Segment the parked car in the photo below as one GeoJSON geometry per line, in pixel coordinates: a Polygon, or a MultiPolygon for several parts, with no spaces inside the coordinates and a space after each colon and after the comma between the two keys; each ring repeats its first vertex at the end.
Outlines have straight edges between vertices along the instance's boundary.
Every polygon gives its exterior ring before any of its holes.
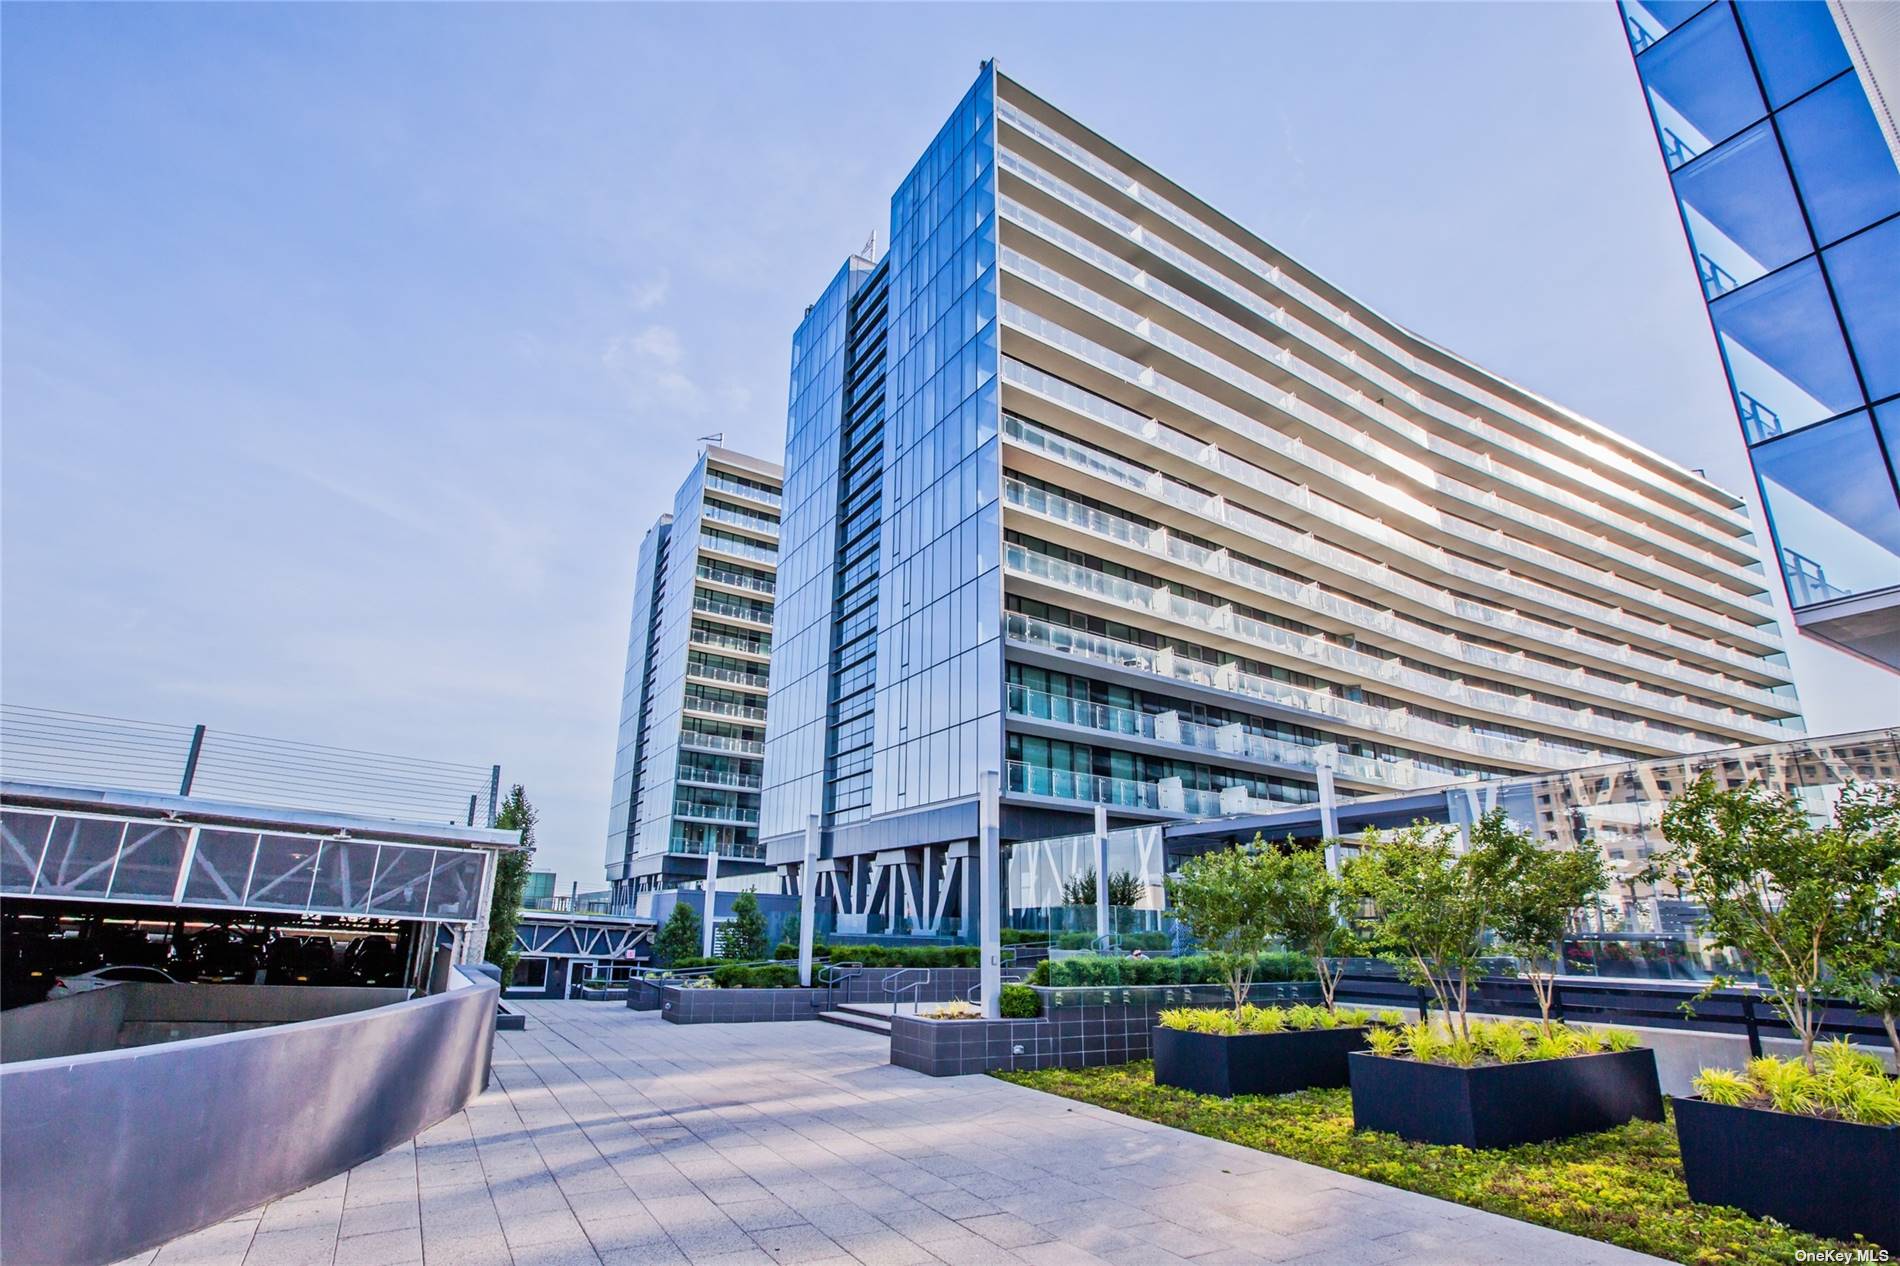
{"type": "Polygon", "coordinates": [[[139,965],[115,965],[80,974],[57,978],[48,994],[49,999],[87,992],[118,983],[178,983],[175,978],[158,968],[139,965]]]}

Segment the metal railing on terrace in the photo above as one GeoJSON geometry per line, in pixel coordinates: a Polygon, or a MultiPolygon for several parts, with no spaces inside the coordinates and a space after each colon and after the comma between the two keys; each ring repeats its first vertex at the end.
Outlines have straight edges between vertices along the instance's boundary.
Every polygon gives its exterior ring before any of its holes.
{"type": "MultiPolygon", "coordinates": [[[[1485,547],[1495,548],[1634,601],[1774,651],[1780,648],[1778,635],[1759,624],[1749,624],[1562,555],[1462,520],[1368,473],[1268,427],[1234,408],[1014,303],[1004,301],[998,308],[1006,327],[1085,361],[1098,371],[1126,382],[1131,389],[1155,394],[1297,464],[1305,466],[1379,504],[1405,513],[1408,517],[1485,547]]],[[[1376,459],[1371,442],[1292,396],[1268,402],[1290,414],[1339,431],[1338,439],[1376,459]]],[[[1523,510],[1488,493],[1456,485],[1454,495],[1485,510],[1523,520],[1523,510]]],[[[1418,480],[1443,488],[1452,483],[1426,468],[1418,480]]],[[[1592,538],[1591,548],[1610,556],[1618,546],[1592,538]]],[[[1768,616],[1768,607],[1737,600],[1730,603],[1768,616]]],[[[1573,540],[1580,531],[1567,525],[1559,535],[1573,540]]],[[[1166,342],[1150,328],[1149,342],[1166,342]]]]}
{"type": "MultiPolygon", "coordinates": [[[[1662,478],[1625,454],[1525,409],[1475,381],[1448,372],[1407,350],[1396,340],[1290,275],[1284,268],[1265,259],[1009,103],[998,102],[998,116],[1245,268],[1248,272],[1411,372],[1502,416],[1588,454],[1600,462],[1626,467],[1635,478],[1729,527],[1736,537],[1751,532],[1745,513],[1717,501],[1702,489],[1662,478]]],[[[1093,217],[1213,286],[1220,275],[1134,222],[1104,207],[1093,217]]],[[[1503,448],[1522,443],[1481,418],[1426,405],[1430,398],[1401,383],[1398,393],[1410,404],[1503,448]]],[[[1279,324],[1272,312],[1287,316],[1279,307],[1262,311],[1255,296],[1251,308],[1279,324]]]]}
{"type": "Polygon", "coordinates": [[[759,810],[755,807],[750,807],[686,800],[676,800],[674,804],[674,817],[753,825],[759,821],[759,810]]]}
{"type": "Polygon", "coordinates": [[[1505,737],[1449,725],[1246,672],[1231,661],[1216,664],[1091,634],[1011,612],[1005,619],[1005,635],[1023,644],[1252,699],[1350,726],[1381,741],[1419,743],[1514,765],[1572,768],[1609,763],[1615,758],[1595,749],[1575,749],[1535,738],[1505,737]]]}
{"type": "Polygon", "coordinates": [[[715,536],[709,533],[702,533],[699,542],[699,548],[750,560],[776,567],[777,563],[777,549],[727,536],[715,536]]]}
{"type": "Polygon", "coordinates": [[[769,679],[767,674],[746,673],[714,665],[689,660],[686,670],[687,677],[695,679],[763,690],[768,688],[769,679]]]}
{"type": "Polygon", "coordinates": [[[10,781],[188,796],[264,806],[358,814],[417,822],[485,825],[492,822],[499,790],[499,766],[452,763],[177,724],[159,723],[13,704],[0,705],[0,776],[10,781]]]}
{"type": "Polygon", "coordinates": [[[737,527],[771,537],[777,537],[781,527],[777,521],[760,516],[726,508],[722,506],[708,504],[702,507],[702,518],[737,527]]]}
{"type": "Polygon", "coordinates": [[[765,722],[767,711],[763,706],[739,704],[723,700],[714,700],[688,693],[683,698],[683,709],[687,711],[732,718],[759,723],[765,722]]]}
{"type": "Polygon", "coordinates": [[[727,787],[756,791],[762,787],[762,777],[758,774],[749,774],[730,771],[713,770],[690,766],[681,766],[675,778],[680,783],[700,786],[727,787]]]}
{"type": "Polygon", "coordinates": [[[770,638],[750,639],[742,638],[695,627],[689,630],[689,642],[696,645],[717,647],[727,651],[769,658],[771,646],[770,638]]]}
{"type": "Polygon", "coordinates": [[[1578,731],[1622,741],[1684,752],[1710,751],[1722,744],[1685,733],[1671,733],[1642,722],[1632,723],[1463,684],[1237,613],[1230,607],[1216,607],[1158,588],[1116,577],[1011,544],[1005,548],[1005,570],[1069,592],[1085,594],[1121,607],[1136,609],[1201,632],[1214,632],[1307,664],[1321,664],[1362,679],[1426,695],[1462,708],[1494,713],[1517,720],[1578,731]]]}
{"type": "MultiPolygon", "coordinates": [[[[1297,355],[1033,211],[1004,198],[1004,217],[1051,245],[1159,300],[1189,319],[1284,370],[1352,411],[1353,415],[1488,478],[1502,482],[1543,501],[1661,547],[1747,586],[1761,581],[1746,564],[1647,528],[1614,510],[1437,436],[1297,355]]],[[[1207,373],[1273,403],[1279,389],[1165,328],[1156,328],[1122,306],[1012,249],[1004,248],[1004,266],[1133,333],[1141,334],[1207,373]]],[[[1479,491],[1435,474],[1401,452],[1354,430],[1295,395],[1289,412],[1422,484],[1471,499],[1479,491]]],[[[1606,543],[1605,551],[1635,566],[1688,584],[1690,577],[1651,556],[1606,543]]],[[[1347,350],[1284,314],[1275,323],[1303,335],[1304,341],[1347,365],[1347,350]]],[[[1499,510],[1543,531],[1556,532],[1560,525],[1532,508],[1508,502],[1499,510]]],[[[1687,522],[1672,512],[1638,497],[1638,508],[1668,522],[1687,522]]],[[[1527,459],[1563,465],[1561,456],[1526,453],[1527,459]]],[[[1368,365],[1363,371],[1376,378],[1385,375],[1368,365]]],[[[1582,468],[1571,467],[1572,478],[1583,478],[1582,468]]]]}
{"type": "Polygon", "coordinates": [[[772,622],[772,611],[738,602],[730,602],[703,595],[696,595],[692,605],[694,611],[720,618],[769,627],[772,622]]]}
{"type": "Polygon", "coordinates": [[[764,741],[743,739],[724,735],[706,734],[690,729],[682,729],[679,741],[682,747],[700,750],[737,753],[745,755],[763,756],[764,741]]]}
{"type": "Polygon", "coordinates": [[[782,494],[728,478],[710,470],[705,476],[706,487],[722,492],[749,498],[763,504],[778,506],[782,504],[782,494]]]}
{"type": "MultiPolygon", "coordinates": [[[[1510,598],[1551,606],[1626,636],[1642,636],[1676,651],[1689,651],[1755,673],[1768,672],[1761,657],[1619,608],[1613,609],[1539,582],[1448,553],[1201,441],[1009,357],[1003,357],[1003,378],[1011,385],[1197,465],[1368,541],[1375,550],[1399,553],[1459,579],[1502,592],[1510,598]]],[[[1013,415],[1004,416],[1005,436],[1071,467],[1166,502],[1215,523],[1263,538],[1319,563],[1444,609],[1454,591],[1429,586],[1389,567],[1280,524],[1144,466],[1081,446],[1013,415]]],[[[1786,703],[1770,692],[1670,659],[1460,599],[1499,627],[1643,668],[1660,675],[1766,703],[1786,703]]]]}
{"type": "MultiPolygon", "coordinates": [[[[715,845],[712,851],[716,851],[720,857],[738,860],[764,860],[765,850],[763,844],[751,842],[725,842],[715,845]]],[[[669,841],[668,852],[675,855],[704,856],[709,852],[706,841],[690,839],[674,836],[669,841]]]]}
{"type": "Polygon", "coordinates": [[[776,587],[774,580],[701,562],[696,566],[696,575],[701,579],[735,588],[743,588],[769,597],[774,595],[776,587]]]}
{"type": "Polygon", "coordinates": [[[1009,792],[1198,818],[1292,807],[1293,802],[1253,796],[1241,786],[1231,786],[1224,791],[1183,787],[1179,778],[1152,781],[1076,772],[1014,760],[1006,762],[1005,790],[1009,792]]]}
{"type": "Polygon", "coordinates": [[[1609,681],[1578,668],[1566,668],[1520,654],[1511,654],[1480,646],[1322,588],[1316,583],[1296,580],[1180,538],[1165,528],[1149,528],[1048,491],[1005,478],[1005,499],[1030,512],[1137,549],[1159,560],[1179,563],[1205,574],[1230,581],[1243,590],[1271,596],[1311,612],[1343,621],[1354,629],[1381,632],[1415,648],[1428,649],[1477,668],[1518,676],[1656,711],[1669,718],[1698,722],[1772,740],[1786,732],[1769,721],[1730,709],[1720,709],[1634,684],[1609,681]]]}

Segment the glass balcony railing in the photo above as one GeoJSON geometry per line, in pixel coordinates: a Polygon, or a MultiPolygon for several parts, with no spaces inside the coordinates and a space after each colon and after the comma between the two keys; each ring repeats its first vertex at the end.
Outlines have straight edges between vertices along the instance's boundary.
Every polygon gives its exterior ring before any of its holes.
{"type": "Polygon", "coordinates": [[[762,690],[768,689],[769,679],[767,674],[745,673],[719,666],[689,661],[685,672],[688,678],[762,690]]]}
{"type": "Polygon", "coordinates": [[[1382,742],[1425,745],[1513,765],[1553,768],[1570,768],[1609,763],[1612,757],[1595,748],[1574,748],[1554,741],[1492,734],[1411,716],[1403,709],[1389,709],[1246,672],[1232,662],[1212,663],[1095,635],[1010,612],[1005,620],[1005,636],[1022,644],[1247,698],[1341,723],[1382,742]]]}
{"type": "Polygon", "coordinates": [[[702,509],[702,518],[776,538],[780,531],[779,521],[712,504],[705,504],[702,509]]]}
{"type": "Polygon", "coordinates": [[[697,786],[724,787],[746,790],[759,790],[762,785],[761,775],[682,766],[676,776],[678,782],[697,786]]]}
{"type": "Polygon", "coordinates": [[[696,574],[700,579],[734,588],[743,588],[769,597],[775,594],[775,581],[750,574],[716,566],[702,562],[696,568],[696,574]]]}
{"type": "Polygon", "coordinates": [[[760,503],[776,507],[782,504],[782,494],[726,477],[715,471],[708,471],[705,481],[707,487],[724,493],[747,498],[760,503]]]}
{"type": "Polygon", "coordinates": [[[755,807],[749,807],[688,800],[675,800],[674,807],[674,817],[718,822],[755,825],[759,818],[759,810],[755,807]]]}
{"type": "Polygon", "coordinates": [[[775,567],[777,563],[777,550],[773,548],[727,536],[716,536],[703,532],[700,538],[700,548],[725,554],[729,556],[743,558],[775,567]]]}
{"type": "MultiPolygon", "coordinates": [[[[1445,475],[1350,426],[1290,392],[1286,392],[1011,248],[1000,253],[1005,269],[1277,409],[1301,420],[1315,431],[1364,455],[1366,466],[1382,469],[1384,478],[1354,470],[1350,485],[1372,481],[1395,493],[1402,483],[1477,507],[1488,515],[1506,518],[1547,540],[1567,542],[1582,538],[1591,550],[1691,592],[1720,598],[1732,608],[1766,617],[1771,610],[1765,602],[1734,592],[1711,589],[1706,579],[1592,533],[1575,523],[1564,522],[1445,475]]],[[[1573,511],[1588,522],[1609,524],[1632,537],[1668,549],[1667,538],[1650,528],[1554,488],[1531,489],[1539,481],[1438,440],[1427,447],[1455,460],[1461,453],[1483,479],[1521,487],[1573,511]]],[[[1145,366],[1143,376],[1163,383],[1198,412],[1221,411],[1223,424],[1252,439],[1259,422],[1145,366]]],[[[1313,386],[1338,388],[1341,403],[1362,413],[1375,407],[1362,395],[1313,373],[1286,352],[1258,339],[1260,354],[1297,377],[1316,379],[1313,386]]],[[[1738,564],[1697,549],[1697,561],[1748,586],[1760,586],[1760,578],[1738,564]]],[[[1276,450],[1299,445],[1299,440],[1277,435],[1276,450]]],[[[1226,334],[1231,338],[1253,337],[1237,326],[1226,334]]]]}
{"type": "MultiPolygon", "coordinates": [[[[765,856],[764,844],[749,841],[721,842],[712,848],[720,857],[738,860],[763,860],[765,856]]],[[[668,852],[676,855],[705,856],[709,850],[707,840],[673,836],[669,843],[668,852]]]]}
{"type": "Polygon", "coordinates": [[[1277,654],[1298,664],[1319,664],[1351,676],[1452,704],[1456,708],[1486,712],[1521,722],[1576,731],[1628,743],[1684,752],[1710,751],[1720,743],[1662,729],[1643,722],[1629,722],[1458,682],[1237,613],[1229,606],[1216,607],[1158,588],[1111,576],[1010,544],[1005,550],[1006,570],[1076,593],[1085,593],[1118,605],[1151,613],[1197,631],[1218,633],[1277,654]]]}
{"type": "Polygon", "coordinates": [[[771,609],[764,609],[705,595],[695,595],[692,610],[723,619],[732,620],[754,625],[769,627],[773,621],[771,609]]]}
{"type": "MultiPolygon", "coordinates": [[[[1417,356],[1381,329],[1299,281],[1280,266],[1265,259],[1006,102],[999,103],[998,116],[1248,270],[1251,274],[1416,376],[1444,388],[1482,408],[1553,439],[1604,466],[1620,470],[1699,515],[1722,524],[1736,538],[1751,532],[1746,515],[1697,487],[1663,477],[1602,442],[1550,422],[1476,382],[1446,371],[1430,359],[1417,356]]],[[[1278,325],[1293,318],[1282,308],[1268,308],[1258,296],[1172,244],[1092,199],[1070,190],[1069,204],[1278,325]]],[[[1521,453],[1526,448],[1516,438],[1478,417],[1453,411],[1408,385],[1394,380],[1398,394],[1413,406],[1497,446],[1521,453]]],[[[1055,197],[1062,183],[1044,175],[1040,184],[1055,197]]],[[[1008,167],[1013,156],[1004,148],[998,161],[1008,167]]]]}
{"type": "Polygon", "coordinates": [[[1006,764],[1006,790],[1010,792],[1157,812],[1162,811],[1156,783],[1059,770],[1009,760],[1006,764]]]}
{"type": "Polygon", "coordinates": [[[682,729],[679,741],[682,747],[696,750],[735,753],[743,755],[762,756],[764,751],[764,741],[738,738],[732,736],[700,733],[691,729],[682,729]]]}
{"type": "Polygon", "coordinates": [[[715,647],[727,652],[769,658],[771,646],[770,639],[747,639],[696,627],[689,630],[688,641],[694,645],[715,647]]]}
{"type": "Polygon", "coordinates": [[[689,694],[684,697],[683,706],[685,711],[730,718],[764,724],[767,714],[766,709],[761,706],[744,705],[722,700],[715,700],[689,694]]]}
{"type": "MultiPolygon", "coordinates": [[[[1681,648],[1755,672],[1765,671],[1762,658],[1676,627],[1649,620],[1625,607],[1609,608],[1536,581],[1457,557],[1220,450],[1008,357],[1003,358],[1005,381],[1167,451],[1371,541],[1380,552],[1400,552],[1464,579],[1589,618],[1619,633],[1628,631],[1675,649],[1681,648]]],[[[1113,467],[1099,455],[1007,416],[1004,431],[1011,439],[1047,453],[1053,458],[1218,521],[1238,508],[1127,461],[1113,467]]],[[[1457,520],[1439,517],[1437,525],[1482,547],[1498,549],[1582,579],[1593,579],[1623,600],[1637,601],[1643,593],[1664,612],[1686,605],[1650,590],[1642,592],[1618,579],[1457,520]]],[[[1360,478],[1328,458],[1274,436],[1268,445],[1284,445],[1308,465],[1333,469],[1342,479],[1360,478]]],[[[1031,315],[1036,337],[1052,332],[1065,347],[1076,337],[1031,315]]],[[[1711,627],[1735,624],[1710,612],[1696,612],[1711,627]]]]}
{"type": "Polygon", "coordinates": [[[1336,619],[1358,630],[1382,633],[1415,648],[1425,649],[1483,670],[1507,674],[1654,711],[1667,720],[1682,719],[1771,739],[1784,735],[1782,727],[1756,717],[1592,675],[1579,668],[1566,668],[1526,656],[1477,646],[1386,611],[1192,543],[1161,529],[1149,529],[1053,493],[1005,478],[1005,497],[1010,503],[1109,540],[1133,545],[1162,560],[1185,565],[1209,576],[1227,580],[1246,593],[1268,595],[1304,610],[1336,619]]]}
{"type": "MultiPolygon", "coordinates": [[[[1011,683],[1007,688],[1006,705],[1009,716],[1085,728],[1112,736],[1135,736],[1175,746],[1214,758],[1242,759],[1299,770],[1317,770],[1319,745],[1276,739],[1248,732],[1239,723],[1217,727],[1195,722],[1175,712],[1149,713],[1069,698],[1011,683]]],[[[1339,751],[1335,758],[1335,771],[1344,779],[1397,788],[1419,787],[1460,781],[1461,775],[1429,769],[1403,759],[1377,759],[1339,751]]]]}

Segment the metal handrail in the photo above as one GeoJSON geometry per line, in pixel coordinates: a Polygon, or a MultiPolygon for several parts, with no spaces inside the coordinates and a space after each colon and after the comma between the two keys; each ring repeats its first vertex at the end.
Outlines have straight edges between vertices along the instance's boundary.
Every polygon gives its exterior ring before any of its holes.
{"type": "MultiPolygon", "coordinates": [[[[1005,968],[1000,975],[1000,983],[1004,985],[1026,983],[1030,978],[1030,973],[1020,969],[1005,968]]],[[[973,1005],[979,1004],[981,995],[981,980],[967,989],[962,996],[963,1000],[973,1005]]]]}
{"type": "Polygon", "coordinates": [[[899,997],[907,993],[912,995],[911,1002],[914,1010],[918,1002],[917,992],[933,978],[930,968],[913,967],[900,969],[885,977],[881,983],[883,991],[889,999],[895,1014],[899,997]]]}
{"type": "Polygon", "coordinates": [[[836,990],[843,984],[862,975],[864,963],[856,961],[834,962],[820,962],[815,965],[814,990],[811,1005],[813,1009],[828,1011],[834,1009],[836,990]],[[823,989],[825,995],[822,1004],[817,995],[818,989],[823,989]]]}

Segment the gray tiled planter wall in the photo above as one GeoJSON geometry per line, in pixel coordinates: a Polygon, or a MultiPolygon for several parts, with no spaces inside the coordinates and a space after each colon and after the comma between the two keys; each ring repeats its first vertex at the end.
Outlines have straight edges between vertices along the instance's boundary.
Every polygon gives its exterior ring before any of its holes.
{"type": "MultiPolygon", "coordinates": [[[[963,997],[980,982],[980,968],[931,968],[928,981],[914,992],[907,991],[902,995],[905,1001],[914,1000],[925,1003],[942,1002],[963,997]]],[[[845,981],[836,992],[836,1001],[859,1003],[885,1003],[893,997],[883,989],[883,983],[909,968],[865,968],[861,975],[845,981]]]]}
{"type": "Polygon", "coordinates": [[[685,989],[673,987],[660,990],[662,1018],[673,1023],[729,1023],[816,1020],[820,1011],[812,1004],[815,997],[822,999],[823,991],[798,988],[685,989]]]}
{"type": "MultiPolygon", "coordinates": [[[[894,1018],[891,1063],[935,1076],[965,1075],[998,1070],[1029,1070],[1053,1067],[1075,1068],[1125,1063],[1152,1057],[1152,1034],[1159,1010],[1186,1005],[1224,1005],[1227,991],[1217,986],[1153,986],[1143,987],[1036,988],[1043,1001],[1043,1018],[1027,1020],[934,1021],[901,1015],[894,1018]]],[[[1298,997],[1304,990],[1262,987],[1252,993],[1257,1002],[1279,994],[1298,997]]]]}
{"type": "Polygon", "coordinates": [[[661,1006],[661,986],[656,982],[642,978],[635,978],[629,982],[626,1004],[629,1009],[640,1011],[658,1011],[661,1006]]]}

